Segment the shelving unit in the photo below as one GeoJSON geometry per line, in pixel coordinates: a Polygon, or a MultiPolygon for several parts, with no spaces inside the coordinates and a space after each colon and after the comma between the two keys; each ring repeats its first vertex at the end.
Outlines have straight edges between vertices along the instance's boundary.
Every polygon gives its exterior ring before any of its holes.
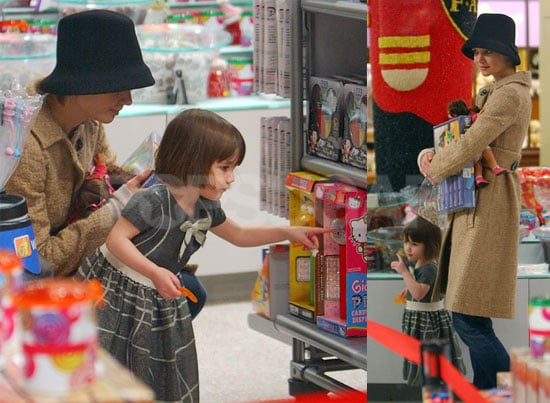
{"type": "MultiPolygon", "coordinates": [[[[304,108],[308,108],[307,90],[310,76],[346,76],[366,74],[366,4],[357,2],[318,0],[299,0],[290,2],[293,45],[291,51],[291,98],[290,102],[292,145],[292,169],[310,171],[363,188],[367,188],[367,171],[306,154],[306,126],[304,108]]],[[[292,339],[292,358],[290,368],[289,391],[291,395],[321,390],[331,391],[336,393],[349,391],[349,387],[333,379],[327,372],[354,369],[367,370],[367,348],[366,337],[345,338],[333,335],[318,329],[316,325],[289,314],[283,314],[271,320],[249,315],[249,326],[254,329],[280,341],[281,335],[292,339]]]]}
{"type": "MultiPolygon", "coordinates": [[[[57,20],[62,16],[58,7],[51,7],[39,12],[31,7],[3,7],[0,12],[0,21],[6,20],[23,19],[38,19],[57,20]]],[[[211,9],[219,6],[216,1],[202,1],[198,2],[182,3],[173,2],[169,2],[170,11],[180,12],[186,10],[198,11],[211,9]]],[[[253,46],[230,45],[222,48],[219,55],[223,58],[251,56],[253,52],[253,46]]],[[[237,1],[230,3],[236,6],[241,7],[245,10],[250,10],[252,6],[252,1],[237,1]]],[[[3,2],[0,0],[0,7],[3,2]]]]}
{"type": "Polygon", "coordinates": [[[302,38],[300,45],[293,47],[291,66],[292,76],[291,109],[291,121],[293,137],[292,150],[292,164],[294,168],[307,170],[364,188],[368,187],[366,170],[364,170],[305,154],[305,128],[304,107],[307,108],[307,90],[309,86],[309,77],[314,75],[327,76],[365,75],[367,59],[366,44],[366,4],[347,1],[309,0],[292,2],[292,38],[302,38]],[[342,46],[343,42],[350,46],[342,46]]]}
{"type": "Polygon", "coordinates": [[[257,314],[249,314],[248,319],[249,327],[268,336],[292,346],[292,359],[290,364],[289,395],[296,395],[307,392],[323,390],[335,393],[345,393],[354,389],[333,377],[329,373],[346,370],[367,370],[367,350],[366,337],[350,338],[346,339],[317,329],[316,325],[289,314],[278,315],[272,320],[257,314]]]}

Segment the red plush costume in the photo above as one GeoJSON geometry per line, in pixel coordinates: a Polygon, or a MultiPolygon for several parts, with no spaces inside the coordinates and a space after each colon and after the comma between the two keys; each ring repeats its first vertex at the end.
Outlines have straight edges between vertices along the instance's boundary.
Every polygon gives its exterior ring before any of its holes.
{"type": "Polygon", "coordinates": [[[421,180],[415,160],[420,149],[433,146],[433,126],[447,120],[447,104],[454,99],[461,98],[469,100],[472,96],[473,63],[461,53],[461,47],[473,28],[477,13],[477,0],[369,0],[368,11],[370,61],[372,70],[373,114],[377,168],[377,184],[385,191],[396,191],[408,184],[417,184],[421,180]]]}

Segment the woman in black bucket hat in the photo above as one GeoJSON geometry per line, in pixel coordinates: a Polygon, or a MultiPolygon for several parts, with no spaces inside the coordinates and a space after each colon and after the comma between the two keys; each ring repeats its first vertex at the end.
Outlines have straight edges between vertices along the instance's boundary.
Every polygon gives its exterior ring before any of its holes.
{"type": "Polygon", "coordinates": [[[515,171],[521,157],[522,145],[528,132],[531,115],[531,72],[515,70],[520,61],[515,41],[515,23],[510,17],[500,14],[482,14],[478,18],[471,36],[462,47],[462,52],[473,61],[483,76],[493,76],[494,83],[479,90],[474,105],[480,109],[477,119],[461,138],[434,155],[433,150],[422,150],[418,159],[421,172],[434,183],[460,171],[470,162],[477,159],[488,145],[491,149],[499,165],[507,169],[506,174],[497,176],[485,165],[483,174],[491,183],[486,187],[478,189],[475,208],[457,211],[447,215],[439,263],[439,271],[434,288],[445,295],[445,306],[452,314],[453,326],[469,349],[473,372],[473,382],[480,390],[496,387],[496,372],[509,371],[509,354],[494,332],[491,318],[513,319],[514,315],[519,240],[519,217],[521,205],[519,177],[515,171]]]}
{"type": "Polygon", "coordinates": [[[27,200],[29,215],[33,225],[38,251],[50,265],[54,275],[71,276],[87,256],[103,243],[126,202],[147,176],[147,172],[138,175],[119,188],[108,202],[87,217],[68,224],[74,198],[89,172],[96,154],[103,153],[106,157],[109,170],[116,169],[116,156],[109,146],[103,124],[111,123],[124,106],[132,103],[131,90],[154,85],[154,80],[149,69],[144,63],[132,20],[121,13],[105,10],[89,10],[70,15],[60,19],[58,25],[56,65],[51,74],[30,84],[28,92],[44,94],[42,107],[32,128],[16,170],[6,185],[7,193],[23,195],[27,200]]]}

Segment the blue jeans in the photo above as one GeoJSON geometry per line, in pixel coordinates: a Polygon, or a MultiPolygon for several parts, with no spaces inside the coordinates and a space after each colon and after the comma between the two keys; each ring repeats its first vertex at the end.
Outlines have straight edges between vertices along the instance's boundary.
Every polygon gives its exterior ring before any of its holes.
{"type": "Polygon", "coordinates": [[[178,277],[180,278],[180,282],[196,296],[198,301],[195,303],[188,299],[188,303],[192,319],[196,317],[202,309],[206,301],[207,297],[207,293],[205,288],[201,281],[193,273],[183,270],[178,273],[178,277]]]}
{"type": "Polygon", "coordinates": [[[507,351],[494,332],[491,318],[468,315],[452,312],[452,319],[454,328],[462,340],[469,349],[470,358],[474,374],[473,383],[478,389],[490,389],[496,387],[496,376],[497,372],[506,371],[510,371],[510,359],[507,351]]]}

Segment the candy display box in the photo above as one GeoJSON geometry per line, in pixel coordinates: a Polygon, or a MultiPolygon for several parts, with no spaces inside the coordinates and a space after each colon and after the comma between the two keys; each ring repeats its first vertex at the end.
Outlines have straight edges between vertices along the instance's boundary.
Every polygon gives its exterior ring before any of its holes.
{"type": "Polygon", "coordinates": [[[366,128],[367,124],[366,117],[367,90],[365,85],[346,83],[344,86],[344,103],[345,107],[344,112],[344,127],[342,143],[342,163],[363,169],[367,169],[367,149],[366,128]]]}
{"type": "Polygon", "coordinates": [[[317,327],[322,330],[345,337],[366,335],[367,301],[367,280],[366,273],[367,251],[366,191],[340,183],[317,183],[314,189],[316,200],[316,220],[319,225],[332,229],[332,233],[322,234],[321,255],[318,259],[318,268],[316,274],[316,301],[323,304],[322,314],[317,317],[317,327]]]}
{"type": "MultiPolygon", "coordinates": [[[[311,251],[306,249],[300,244],[291,243],[289,247],[289,297],[288,301],[289,313],[314,323],[317,314],[315,305],[312,300],[312,296],[310,284],[312,276],[312,267],[314,264],[314,259],[311,251]]],[[[313,193],[314,186],[318,182],[328,180],[325,177],[307,172],[298,171],[289,173],[286,179],[285,185],[289,192],[289,220],[291,225],[315,226],[314,205],[315,199],[313,193]]]]}
{"type": "Polygon", "coordinates": [[[344,86],[342,82],[338,80],[316,77],[311,77],[310,82],[310,94],[309,113],[307,147],[309,154],[333,161],[339,161],[341,157],[343,126],[343,108],[344,86]]]}

